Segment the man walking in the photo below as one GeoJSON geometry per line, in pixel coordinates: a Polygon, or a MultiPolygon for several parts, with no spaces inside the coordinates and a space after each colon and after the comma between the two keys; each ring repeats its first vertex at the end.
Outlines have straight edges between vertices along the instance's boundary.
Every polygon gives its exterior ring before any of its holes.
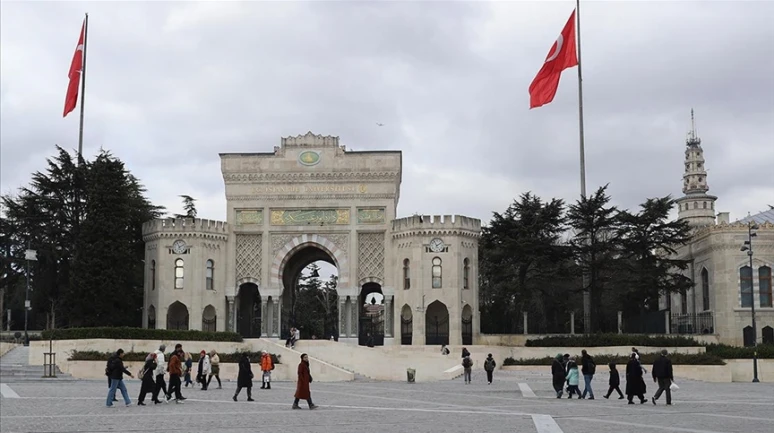
{"type": "Polygon", "coordinates": [[[167,395],[167,386],[164,377],[166,373],[166,365],[164,352],[166,347],[164,344],[161,344],[158,350],[154,352],[156,355],[157,366],[155,370],[155,387],[152,396],[152,400],[156,405],[162,402],[158,399],[159,391],[163,391],[165,396],[167,395]]]}
{"type": "Polygon", "coordinates": [[[582,359],[581,357],[582,365],[581,372],[584,378],[584,390],[581,398],[585,399],[588,392],[590,401],[594,399],[593,391],[591,386],[591,382],[595,373],[596,366],[594,362],[592,357],[588,354],[585,348],[582,352],[582,359]]]}
{"type": "Polygon", "coordinates": [[[124,353],[123,349],[118,349],[118,351],[113,355],[108,363],[109,376],[111,380],[111,386],[109,390],[106,402],[106,406],[109,408],[113,408],[113,403],[117,389],[121,391],[126,406],[130,406],[131,402],[125,385],[123,382],[123,375],[125,374],[133,378],[135,377],[125,368],[122,360],[124,353]]]}
{"type": "Polygon", "coordinates": [[[652,375],[654,382],[658,383],[659,388],[651,400],[654,405],[656,405],[656,401],[661,396],[662,392],[666,392],[666,404],[671,406],[671,391],[670,387],[673,379],[673,369],[671,360],[667,356],[668,353],[666,349],[662,349],[660,358],[655,361],[652,368],[652,375]]]}
{"type": "Polygon", "coordinates": [[[181,378],[183,374],[182,367],[182,360],[184,356],[184,353],[181,345],[178,349],[176,346],[176,351],[171,355],[169,363],[169,371],[170,379],[168,391],[166,398],[169,400],[174,392],[176,403],[182,403],[186,398],[183,397],[181,393],[181,378]]]}
{"type": "Polygon", "coordinates": [[[471,376],[473,363],[469,355],[465,357],[464,356],[462,363],[462,364],[464,371],[464,376],[465,384],[470,384],[471,382],[471,376]]]}
{"type": "Polygon", "coordinates": [[[490,353],[486,359],[484,364],[484,368],[486,372],[488,384],[491,385],[493,377],[493,372],[496,366],[496,363],[491,353],[490,353]]]}

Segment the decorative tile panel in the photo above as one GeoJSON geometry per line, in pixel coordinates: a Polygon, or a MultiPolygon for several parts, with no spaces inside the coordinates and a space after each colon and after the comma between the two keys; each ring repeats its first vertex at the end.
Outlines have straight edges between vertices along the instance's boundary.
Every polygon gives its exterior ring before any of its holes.
{"type": "Polygon", "coordinates": [[[260,281],[261,277],[262,261],[262,234],[236,234],[236,279],[238,281],[244,278],[251,278],[260,281]]]}
{"type": "Polygon", "coordinates": [[[367,208],[365,209],[357,209],[357,220],[358,224],[381,224],[385,223],[385,208],[367,208]]]}
{"type": "Polygon", "coordinates": [[[271,236],[272,256],[275,256],[279,250],[280,250],[297,235],[291,234],[276,234],[271,236]]]}
{"type": "Polygon", "coordinates": [[[236,225],[263,224],[263,210],[236,210],[236,225]]]}
{"type": "Polygon", "coordinates": [[[271,210],[271,225],[291,226],[296,225],[327,224],[349,224],[350,220],[350,209],[307,209],[305,210],[271,210]]]}
{"type": "Polygon", "coordinates": [[[363,232],[358,234],[358,280],[362,280],[366,278],[376,278],[383,281],[384,277],[384,258],[385,251],[384,244],[385,232],[363,232]]]}

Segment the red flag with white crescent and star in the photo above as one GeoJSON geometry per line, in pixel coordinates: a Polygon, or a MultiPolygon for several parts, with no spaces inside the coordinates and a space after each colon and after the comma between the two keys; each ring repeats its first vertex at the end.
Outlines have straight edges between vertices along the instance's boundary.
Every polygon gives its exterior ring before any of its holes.
{"type": "Polygon", "coordinates": [[[83,65],[84,38],[85,34],[85,19],[80,34],[79,40],[72,59],[68,75],[69,79],[69,82],[66,95],[63,117],[65,117],[72,111],[73,111],[77,103],[83,65]]]}
{"type": "Polygon", "coordinates": [[[561,74],[563,70],[578,65],[576,49],[575,20],[575,9],[570,17],[550,51],[542,67],[532,82],[529,88],[530,100],[530,109],[538,107],[552,102],[557,90],[561,74]]]}

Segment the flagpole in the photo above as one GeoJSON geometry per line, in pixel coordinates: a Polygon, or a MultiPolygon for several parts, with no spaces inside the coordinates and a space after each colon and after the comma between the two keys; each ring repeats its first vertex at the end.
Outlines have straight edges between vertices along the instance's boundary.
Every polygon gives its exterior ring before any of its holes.
{"type": "Polygon", "coordinates": [[[85,14],[84,29],[84,37],[82,57],[81,85],[80,104],[80,119],[79,130],[78,153],[78,162],[79,166],[82,158],[83,139],[84,121],[84,103],[85,97],[86,75],[86,58],[87,52],[88,30],[88,13],[85,14]]]}
{"type": "MultiPolygon", "coordinates": [[[[576,0],[576,27],[577,31],[576,38],[577,42],[578,78],[578,86],[579,142],[580,164],[580,187],[582,200],[586,195],[585,147],[583,105],[582,67],[581,54],[580,2],[580,0],[576,0]]],[[[591,289],[589,286],[589,281],[588,268],[584,266],[582,273],[582,283],[584,288],[583,295],[584,325],[584,333],[588,334],[592,332],[591,313],[591,289]]],[[[587,244],[590,240],[585,239],[587,244]]]]}

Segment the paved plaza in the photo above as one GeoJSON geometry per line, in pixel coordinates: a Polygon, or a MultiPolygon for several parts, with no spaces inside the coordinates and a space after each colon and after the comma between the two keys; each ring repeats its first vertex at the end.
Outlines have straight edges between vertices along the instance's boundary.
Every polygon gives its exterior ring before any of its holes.
{"type": "MultiPolygon", "coordinates": [[[[271,391],[254,388],[255,402],[247,402],[244,390],[237,404],[231,400],[236,382],[224,382],[224,389],[182,389],[188,400],[182,405],[172,404],[135,406],[140,381],[127,380],[133,405],[127,408],[121,402],[111,409],[105,407],[106,381],[30,381],[6,382],[0,388],[0,432],[124,432],[175,431],[341,433],[369,430],[373,432],[497,432],[580,433],[662,431],[706,433],[711,432],[770,432],[774,423],[774,385],[745,383],[721,384],[681,381],[681,389],[674,393],[674,405],[670,407],[661,404],[627,405],[625,400],[601,398],[607,380],[602,375],[595,381],[597,400],[555,399],[547,374],[497,371],[492,386],[486,384],[483,372],[474,374],[473,384],[465,385],[462,380],[415,384],[387,382],[312,383],[312,396],[320,410],[310,411],[302,401],[303,410],[290,410],[295,386],[292,382],[275,382],[271,391]]],[[[649,396],[655,390],[649,382],[649,396]]]]}

